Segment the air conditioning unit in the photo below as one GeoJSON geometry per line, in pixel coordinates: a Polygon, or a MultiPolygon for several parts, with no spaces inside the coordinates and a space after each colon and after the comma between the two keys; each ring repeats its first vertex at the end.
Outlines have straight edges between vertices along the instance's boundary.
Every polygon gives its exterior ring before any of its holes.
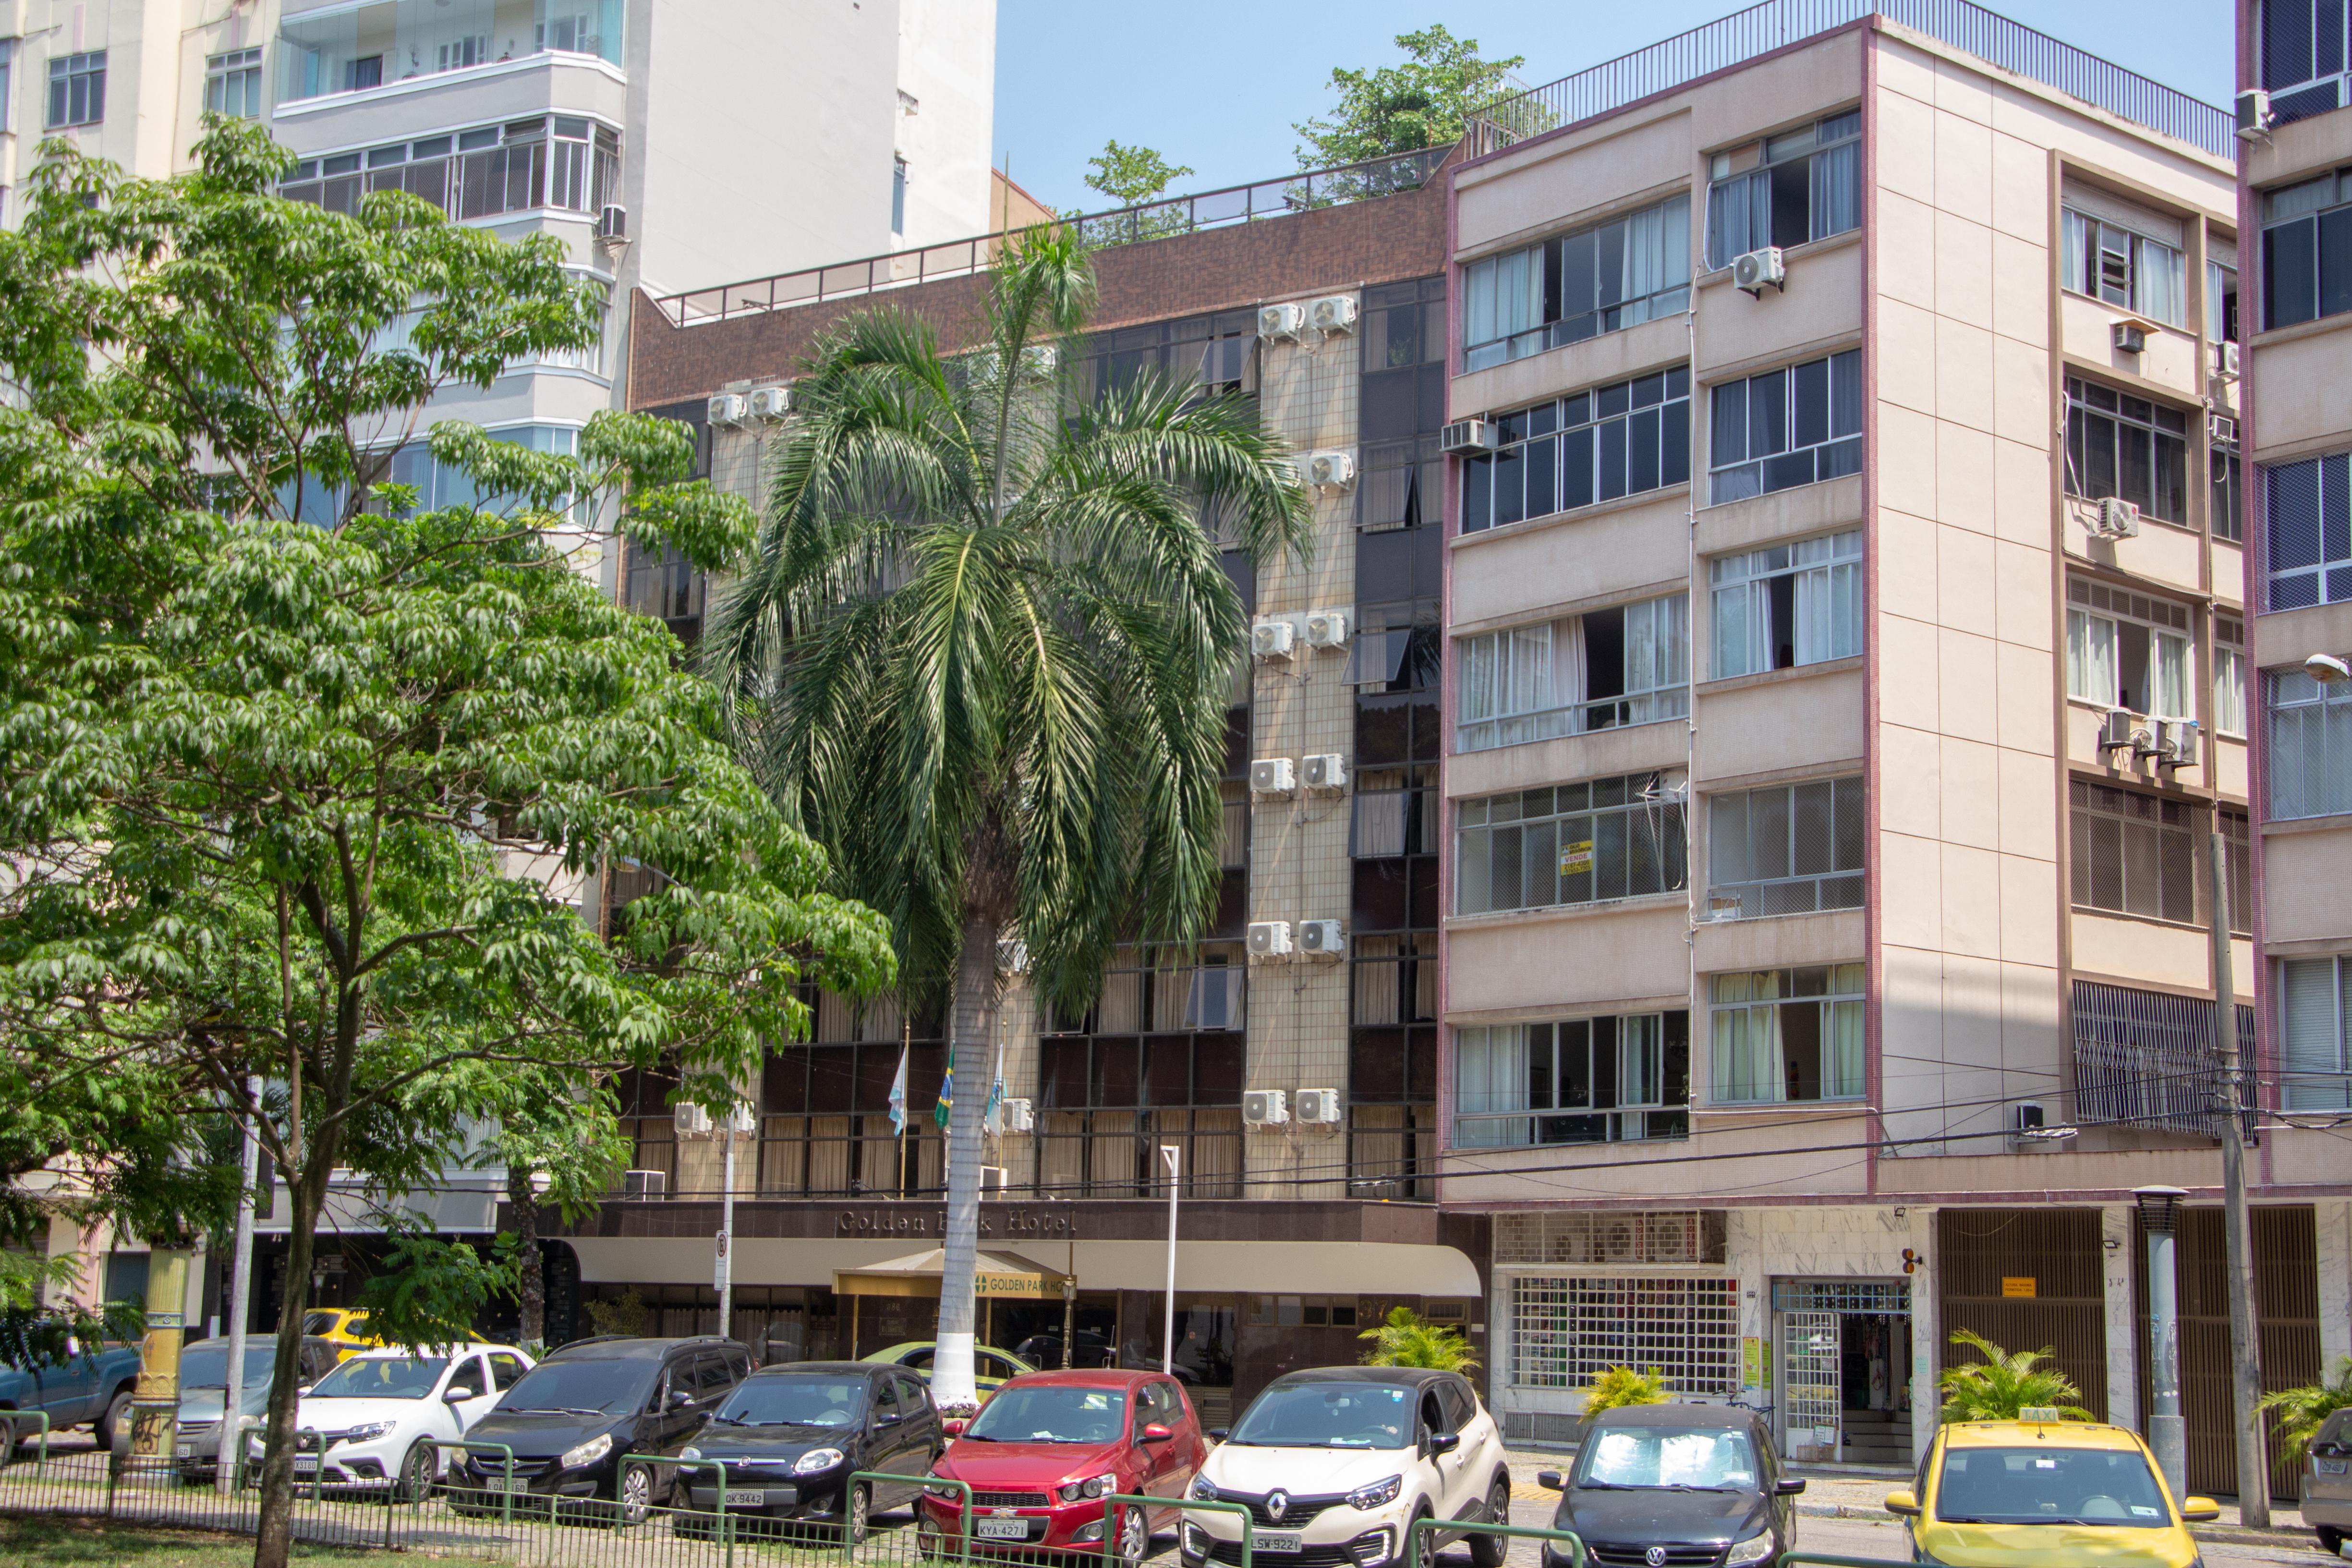
{"type": "Polygon", "coordinates": [[[2214,344],[2215,374],[2222,381],[2236,381],[2242,377],[2242,352],[2240,343],[2225,341],[2214,344]]]}
{"type": "Polygon", "coordinates": [[[1263,306],[1258,312],[1258,334],[1264,341],[1296,340],[1306,325],[1306,310],[1296,301],[1263,306]]]}
{"type": "Polygon", "coordinates": [[[1356,324],[1359,308],[1357,299],[1349,295],[1335,295],[1315,299],[1308,307],[1308,321],[1317,331],[1325,334],[1351,331],[1356,324]]]}
{"type": "Polygon", "coordinates": [[[626,241],[628,235],[626,209],[623,205],[607,204],[600,209],[596,228],[596,238],[607,241],[626,241]]]}
{"type": "Polygon", "coordinates": [[[1288,659],[1292,655],[1297,633],[1296,623],[1287,617],[1276,617],[1256,622],[1252,627],[1252,653],[1257,659],[1288,659]]]}
{"type": "Polygon", "coordinates": [[[1026,1098],[1008,1098],[1002,1102],[1003,1124],[1005,1131],[1024,1133],[1033,1131],[1034,1127],[1034,1112],[1033,1100],[1026,1098]]]}
{"type": "Polygon", "coordinates": [[[1310,754],[1302,760],[1302,777],[1305,787],[1315,790],[1337,791],[1345,788],[1348,777],[1343,757],[1337,753],[1310,754]]]}
{"type": "Polygon", "coordinates": [[[792,407],[792,392],[788,384],[757,388],[749,396],[748,411],[751,418],[770,422],[781,421],[788,416],[792,407]]]}
{"type": "Polygon", "coordinates": [[[2099,499],[2090,530],[2095,536],[2111,539],[2137,538],[2139,531],[2140,511],[2136,504],[2116,496],[2099,499]]]}
{"type": "Polygon", "coordinates": [[[2238,438],[2238,420],[2232,416],[2215,413],[2208,415],[2209,440],[2217,445],[2235,445],[2238,438]]]}
{"type": "Polygon", "coordinates": [[[2036,1101],[2020,1101],[2011,1104],[2008,1131],[2010,1141],[2013,1145],[2054,1147],[2057,1143],[2075,1137],[2075,1128],[2050,1123],[2043,1104],[2036,1101]]]}
{"type": "Polygon", "coordinates": [[[2196,764],[2200,760],[2198,744],[2199,726],[2195,721],[2175,720],[2163,721],[2156,725],[2155,745],[2152,752],[2161,768],[2174,769],[2196,764]]]}
{"type": "Polygon", "coordinates": [[[1779,247],[1767,247],[1739,254],[1733,259],[1732,269],[1735,286],[1754,297],[1760,297],[1761,289],[1768,285],[1785,291],[1785,265],[1783,252],[1779,247]]]}
{"type": "Polygon", "coordinates": [[[1274,795],[1287,795],[1296,792],[1297,781],[1293,762],[1288,758],[1255,759],[1251,764],[1249,776],[1250,787],[1254,794],[1274,795]]]}
{"type": "Polygon", "coordinates": [[[729,393],[712,396],[709,401],[707,407],[708,420],[713,426],[733,427],[741,426],[747,416],[747,400],[742,395],[729,393]]]}
{"type": "Polygon", "coordinates": [[[1447,454],[1478,454],[1492,451],[1496,445],[1493,424],[1482,418],[1470,418],[1444,425],[1441,436],[1441,451],[1447,454]]]}
{"type": "Polygon", "coordinates": [[[1243,1101],[1243,1112],[1245,1124],[1254,1127],[1280,1126],[1290,1121],[1286,1093],[1278,1089],[1244,1091],[1243,1101]]]}
{"type": "Polygon", "coordinates": [[[1007,1189],[1009,1172],[1005,1166],[980,1166],[981,1190],[982,1197],[1002,1197],[1007,1189]]]}
{"type": "Polygon", "coordinates": [[[1339,1091],[1331,1089],[1302,1089],[1297,1094],[1295,1105],[1295,1121],[1303,1125],[1335,1125],[1340,1122],[1342,1116],[1339,1091]]]}
{"type": "Polygon", "coordinates": [[[1307,481],[1314,485],[1343,488],[1352,483],[1356,473],[1356,464],[1353,453],[1339,450],[1322,450],[1310,453],[1307,461],[1307,481]]]}
{"type": "Polygon", "coordinates": [[[1310,612],[1305,619],[1305,637],[1308,647],[1318,648],[1341,648],[1347,645],[1349,626],[1349,612],[1342,609],[1328,609],[1310,612]]]}
{"type": "Polygon", "coordinates": [[[1315,920],[1299,922],[1300,952],[1310,956],[1334,958],[1345,956],[1346,942],[1342,922],[1336,920],[1315,920]]]}
{"type": "Polygon", "coordinates": [[[708,1135],[712,1131],[712,1120],[708,1110],[701,1105],[690,1102],[680,1102],[674,1107],[674,1121],[677,1134],[681,1137],[708,1135]]]}
{"type": "Polygon", "coordinates": [[[2260,89],[2251,89],[2239,93],[2235,100],[2236,134],[2241,140],[2253,141],[2266,138],[2273,121],[2269,92],[2260,89]]]}
{"type": "Polygon", "coordinates": [[[2124,709],[2111,709],[2103,718],[2097,747],[2103,754],[2131,747],[2134,743],[2136,716],[2124,709]]]}
{"type": "Polygon", "coordinates": [[[1266,958],[1286,957],[1293,952],[1290,922],[1284,921],[1249,922],[1246,931],[1246,947],[1251,955],[1266,958]]]}
{"type": "Polygon", "coordinates": [[[748,1136],[758,1131],[758,1119],[756,1111],[750,1105],[738,1105],[731,1108],[721,1121],[725,1131],[736,1136],[748,1136]]]}
{"type": "Polygon", "coordinates": [[[2136,355],[2144,352],[2148,330],[2147,324],[2135,320],[2126,319],[2112,322],[2110,328],[2112,347],[2122,353],[2136,355]]]}
{"type": "Polygon", "coordinates": [[[623,1197],[633,1199],[666,1197],[667,1178],[667,1172],[654,1170],[627,1170],[623,1173],[623,1197]]]}

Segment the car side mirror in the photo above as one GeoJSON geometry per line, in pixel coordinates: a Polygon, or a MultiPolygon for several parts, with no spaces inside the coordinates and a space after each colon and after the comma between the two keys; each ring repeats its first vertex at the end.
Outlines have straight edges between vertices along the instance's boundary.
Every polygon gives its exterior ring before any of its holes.
{"type": "Polygon", "coordinates": [[[1460,1434],[1449,1432],[1433,1434],[1428,1440],[1428,1449],[1431,1456],[1435,1457],[1455,1451],[1460,1446],[1460,1434]]]}
{"type": "Polygon", "coordinates": [[[1221,1443],[1226,1440],[1229,1435],[1229,1428],[1213,1428],[1208,1431],[1206,1435],[1213,1441],[1221,1443]]]}
{"type": "Polygon", "coordinates": [[[877,1413],[875,1424],[878,1427],[898,1425],[903,1417],[898,1413],[877,1413]]]}
{"type": "Polygon", "coordinates": [[[665,1408],[673,1411],[692,1406],[695,1402],[692,1395],[681,1390],[673,1389],[668,1394],[665,1408]]]}
{"type": "Polygon", "coordinates": [[[942,1436],[952,1438],[962,1436],[970,1424],[968,1419],[961,1417],[946,1417],[941,1422],[942,1436]]]}
{"type": "Polygon", "coordinates": [[[1923,1510],[1915,1493],[1907,1489],[1900,1489],[1886,1493],[1882,1504],[1890,1513],[1906,1517],[1919,1517],[1923,1510]]]}
{"type": "Polygon", "coordinates": [[[443,1396],[446,1403],[456,1404],[469,1401],[477,1397],[477,1391],[467,1385],[458,1384],[450,1387],[443,1396]]]}
{"type": "Polygon", "coordinates": [[[1540,1489],[1557,1491],[1564,1490],[1564,1479],[1560,1471],[1549,1469],[1538,1471],[1536,1476],[1536,1483],[1540,1489]]]}
{"type": "Polygon", "coordinates": [[[2208,1522],[2220,1519],[2221,1510],[2212,1499],[2190,1495],[2183,1500],[2180,1510],[2182,1519],[2187,1522],[2208,1522]]]}
{"type": "Polygon", "coordinates": [[[1774,1494],[1781,1496],[1791,1496],[1801,1494],[1806,1490],[1807,1481],[1804,1478],[1780,1478],[1774,1485],[1774,1494]]]}
{"type": "Polygon", "coordinates": [[[1173,1432],[1164,1425],[1154,1423],[1144,1426],[1139,1436],[1139,1441],[1146,1445],[1170,1442],[1173,1437],[1173,1432]]]}

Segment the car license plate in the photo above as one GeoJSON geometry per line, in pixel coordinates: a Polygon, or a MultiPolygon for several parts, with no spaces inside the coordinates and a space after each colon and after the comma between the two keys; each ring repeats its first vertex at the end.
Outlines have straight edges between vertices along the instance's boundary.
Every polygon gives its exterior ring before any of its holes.
{"type": "Polygon", "coordinates": [[[316,1458],[306,1457],[297,1457],[294,1460],[293,1468],[297,1474],[307,1474],[317,1471],[319,1462],[316,1458]]]}
{"type": "Polygon", "coordinates": [[[2321,1458],[2316,1460],[2316,1467],[2319,1473],[2333,1475],[2342,1475],[2347,1473],[2347,1467],[2352,1461],[2321,1458]]]}
{"type": "Polygon", "coordinates": [[[194,1456],[194,1447],[192,1443],[184,1442],[177,1445],[177,1457],[181,1458],[188,1458],[194,1456]]]}
{"type": "Polygon", "coordinates": [[[982,1518],[976,1521],[975,1532],[978,1537],[987,1539],[1026,1540],[1028,1535],[1028,1521],[1024,1519],[982,1518]]]}
{"type": "Polygon", "coordinates": [[[1251,1533],[1251,1549],[1253,1552],[1266,1552],[1295,1553],[1301,1552],[1303,1544],[1303,1531],[1272,1531],[1254,1530],[1251,1533]]]}
{"type": "Polygon", "coordinates": [[[755,1508],[765,1507],[767,1500],[767,1494],[764,1489],[729,1489],[724,1500],[729,1508],[745,1507],[755,1508]]]}
{"type": "Polygon", "coordinates": [[[483,1489],[493,1492],[507,1492],[522,1493],[530,1490],[528,1478],[498,1476],[485,1477],[482,1483],[483,1489]]]}

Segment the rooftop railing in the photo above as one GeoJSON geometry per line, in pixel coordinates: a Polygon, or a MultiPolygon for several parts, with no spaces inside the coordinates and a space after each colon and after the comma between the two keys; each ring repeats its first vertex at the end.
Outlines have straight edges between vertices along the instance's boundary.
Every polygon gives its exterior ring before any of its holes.
{"type": "Polygon", "coordinates": [[[1976,56],[1990,65],[2047,86],[2152,131],[2224,158],[2235,157],[2232,113],[2138,75],[1965,0],[1764,0],[1743,10],[1569,77],[1494,102],[1474,121],[1474,152],[1484,154],[1557,127],[1595,116],[1875,15],[1976,56]]]}
{"type": "MultiPolygon", "coordinates": [[[[1104,248],[1295,214],[1416,190],[1425,186],[1452,148],[1435,148],[1075,217],[1066,221],[1090,247],[1104,248]]],[[[661,297],[655,303],[674,325],[694,325],[983,272],[992,264],[1003,237],[999,233],[661,297]]]]}

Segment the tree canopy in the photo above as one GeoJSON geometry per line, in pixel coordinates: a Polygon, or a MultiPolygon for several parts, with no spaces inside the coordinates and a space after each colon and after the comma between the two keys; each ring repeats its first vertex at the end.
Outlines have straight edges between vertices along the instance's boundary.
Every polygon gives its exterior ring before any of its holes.
{"type": "Polygon", "coordinates": [[[1100,154],[1087,160],[1091,172],[1084,177],[1084,184],[1124,205],[1136,205],[1160,198],[1174,180],[1195,173],[1189,165],[1170,165],[1157,150],[1140,146],[1127,146],[1110,138],[1100,154]]]}
{"type": "Polygon", "coordinates": [[[1330,115],[1293,124],[1304,142],[1296,151],[1301,170],[1316,169],[1380,158],[1420,149],[1452,145],[1465,133],[1472,112],[1512,90],[1510,74],[1525,62],[1522,56],[1486,60],[1475,38],[1455,38],[1444,25],[1400,35],[1393,41],[1409,58],[1400,64],[1366,69],[1333,68],[1328,85],[1339,96],[1330,115]]]}

